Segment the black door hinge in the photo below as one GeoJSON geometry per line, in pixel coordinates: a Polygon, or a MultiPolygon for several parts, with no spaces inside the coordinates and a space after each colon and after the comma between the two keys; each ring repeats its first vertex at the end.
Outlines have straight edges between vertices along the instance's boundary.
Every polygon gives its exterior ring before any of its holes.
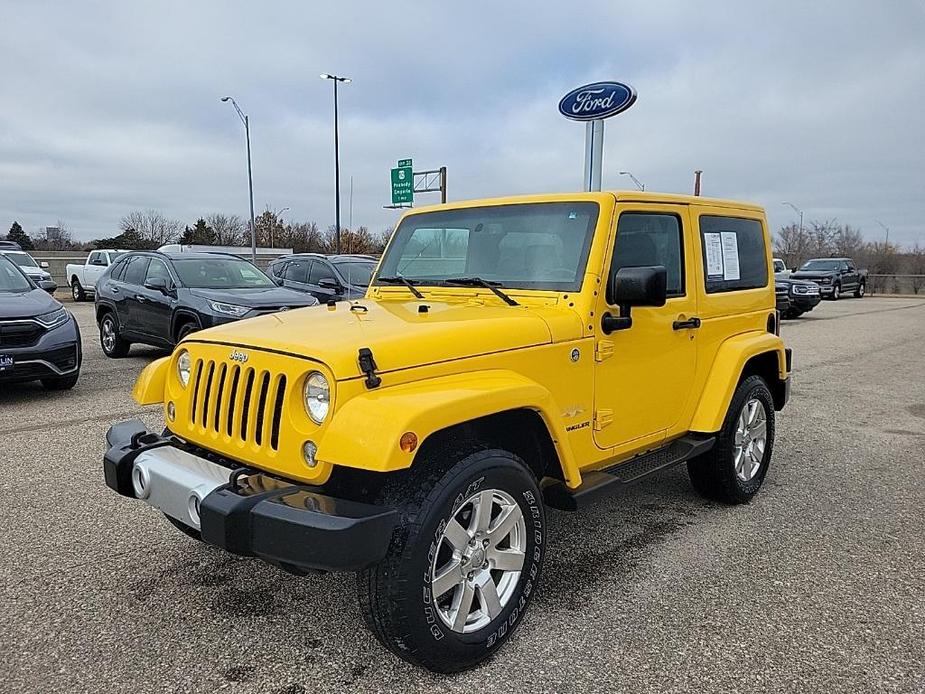
{"type": "Polygon", "coordinates": [[[360,369],[366,375],[365,384],[368,390],[378,387],[381,383],[381,378],[376,373],[377,366],[371,350],[365,347],[359,349],[358,356],[358,361],[360,369]]]}

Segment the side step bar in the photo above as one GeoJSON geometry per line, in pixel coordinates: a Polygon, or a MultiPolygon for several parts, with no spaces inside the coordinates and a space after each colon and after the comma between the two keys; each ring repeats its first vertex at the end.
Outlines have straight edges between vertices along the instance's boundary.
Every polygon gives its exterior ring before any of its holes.
{"type": "Polygon", "coordinates": [[[663,447],[645,452],[608,468],[588,472],[582,475],[582,484],[574,489],[569,489],[561,480],[545,487],[543,491],[545,503],[552,508],[568,511],[576,511],[585,506],[593,499],[659,471],[687,461],[710,450],[715,443],[715,437],[709,436],[688,435],[675,440],[663,447]]]}

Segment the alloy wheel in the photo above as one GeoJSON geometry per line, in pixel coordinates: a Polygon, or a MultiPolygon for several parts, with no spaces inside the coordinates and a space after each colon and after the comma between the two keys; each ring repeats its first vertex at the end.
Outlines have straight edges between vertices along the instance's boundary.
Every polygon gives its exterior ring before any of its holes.
{"type": "Polygon", "coordinates": [[[738,479],[743,482],[750,482],[758,472],[761,466],[767,444],[767,415],[764,404],[758,398],[752,398],[745,403],[738,417],[734,442],[734,467],[738,479]]]}
{"type": "Polygon", "coordinates": [[[525,562],[526,528],[524,516],[518,503],[506,492],[496,489],[488,489],[472,495],[456,511],[443,529],[431,567],[430,578],[433,601],[442,622],[456,633],[471,633],[485,627],[500,614],[515,592],[525,562]]]}
{"type": "Polygon", "coordinates": [[[112,319],[107,317],[107,318],[103,320],[101,327],[101,339],[105,352],[112,352],[115,346],[116,340],[115,328],[112,319]]]}

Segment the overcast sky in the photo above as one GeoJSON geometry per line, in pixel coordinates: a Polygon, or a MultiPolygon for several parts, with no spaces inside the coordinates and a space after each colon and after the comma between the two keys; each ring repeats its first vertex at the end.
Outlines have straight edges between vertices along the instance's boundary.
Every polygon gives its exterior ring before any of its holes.
{"type": "Polygon", "coordinates": [[[331,71],[354,78],[341,89],[342,221],[347,225],[353,177],[353,223],[378,230],[393,224],[399,213],[381,208],[389,202],[389,169],[399,158],[413,157],[416,169],[448,166],[449,199],[579,189],[585,127],[558,115],[557,100],[574,86],[602,79],[624,80],[636,88],[639,100],[629,111],[606,122],[603,187],[632,187],[617,171],[630,170],[652,190],[690,192],[694,168],[704,169],[704,194],[756,201],[766,206],[773,228],[796,218],[780,201],[789,200],[804,209],[807,219],[833,219],[859,226],[870,240],[884,235],[876,219],[891,228],[890,241],[925,244],[925,3],[919,0],[808,2],[520,2],[414,3],[401,0],[333,3],[208,1],[180,2],[0,0],[0,234],[16,219],[30,232],[63,219],[80,240],[113,235],[123,214],[138,208],[155,208],[186,223],[213,211],[248,213],[243,126],[221,96],[232,94],[251,118],[256,208],[292,207],[286,219],[334,222],[332,87],[317,74],[331,71]]]}

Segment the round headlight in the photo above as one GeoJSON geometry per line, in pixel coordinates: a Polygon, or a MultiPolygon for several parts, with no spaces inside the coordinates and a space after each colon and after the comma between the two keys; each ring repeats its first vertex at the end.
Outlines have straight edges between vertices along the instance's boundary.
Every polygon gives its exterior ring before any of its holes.
{"type": "Polygon", "coordinates": [[[321,424],[327,415],[329,410],[330,402],[330,389],[327,379],[320,372],[313,372],[306,378],[303,390],[303,394],[306,411],[311,419],[317,424],[321,424]]]}
{"type": "Polygon", "coordinates": [[[185,387],[188,383],[190,378],[191,368],[191,359],[188,351],[184,350],[180,352],[177,361],[177,367],[178,377],[181,383],[185,387]]]}

